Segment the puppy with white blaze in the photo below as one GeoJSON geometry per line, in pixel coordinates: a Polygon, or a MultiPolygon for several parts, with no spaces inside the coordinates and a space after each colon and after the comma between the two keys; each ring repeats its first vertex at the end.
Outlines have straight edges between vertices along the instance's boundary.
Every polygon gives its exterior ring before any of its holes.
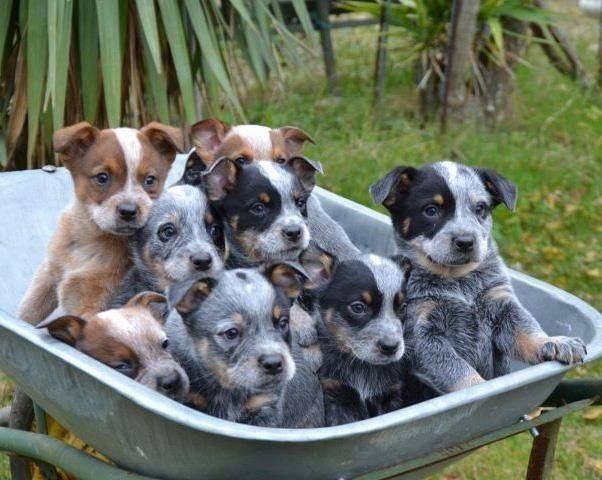
{"type": "Polygon", "coordinates": [[[385,206],[390,212],[400,253],[412,262],[412,272],[408,281],[406,334],[415,374],[432,388],[432,395],[458,390],[510,372],[510,359],[532,364],[553,360],[566,364],[582,362],[587,352],[581,339],[546,334],[537,321],[521,304],[514,292],[505,266],[492,235],[492,211],[499,203],[514,211],[517,195],[515,185],[493,170],[444,161],[423,166],[419,168],[399,166],[370,187],[374,201],[385,206]]]}

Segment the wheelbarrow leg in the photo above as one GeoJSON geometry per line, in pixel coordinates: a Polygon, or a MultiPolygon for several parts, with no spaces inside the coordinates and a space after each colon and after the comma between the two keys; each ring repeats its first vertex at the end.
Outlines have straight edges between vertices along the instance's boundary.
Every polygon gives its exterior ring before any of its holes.
{"type": "MultiPolygon", "coordinates": [[[[13,396],[13,400],[9,420],[9,427],[15,429],[29,431],[33,421],[34,416],[32,400],[19,389],[15,388],[13,396]]],[[[28,459],[14,455],[10,455],[10,470],[12,480],[31,480],[31,472],[28,459]]]]}
{"type": "Polygon", "coordinates": [[[538,427],[539,432],[539,436],[534,439],[530,455],[526,478],[528,480],[547,480],[551,478],[551,473],[553,466],[556,446],[562,418],[562,417],[551,422],[538,427]]]}
{"type": "Polygon", "coordinates": [[[331,33],[331,26],[329,18],[330,0],[317,0],[316,3],[317,10],[316,11],[323,55],[324,59],[326,74],[329,88],[331,95],[340,96],[340,92],[338,76],[336,71],[335,62],[335,57],[331,33]]]}

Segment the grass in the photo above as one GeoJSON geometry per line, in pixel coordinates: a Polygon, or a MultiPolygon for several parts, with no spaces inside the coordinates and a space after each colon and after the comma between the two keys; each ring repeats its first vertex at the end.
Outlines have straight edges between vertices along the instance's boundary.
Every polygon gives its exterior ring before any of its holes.
{"type": "MultiPolygon", "coordinates": [[[[246,101],[251,121],[274,126],[294,124],[306,129],[319,143],[307,149],[308,155],[323,162],[327,174],[319,180],[321,186],[374,208],[367,191],[367,186],[397,164],[416,165],[444,158],[496,168],[517,183],[519,190],[518,210],[513,214],[499,208],[495,215],[495,235],[510,266],[558,286],[601,308],[602,250],[599,239],[602,231],[600,179],[602,171],[602,100],[599,92],[585,91],[555,71],[534,45],[526,56],[532,67],[521,66],[517,73],[515,118],[493,131],[471,123],[451,130],[445,135],[440,135],[435,124],[422,129],[416,116],[416,95],[411,83],[411,73],[396,64],[396,53],[391,54],[385,97],[380,110],[371,109],[372,73],[376,31],[371,28],[335,31],[338,71],[341,77],[342,95],[338,100],[331,98],[325,88],[320,58],[307,58],[308,70],[286,69],[284,86],[267,93],[255,93],[246,101]]],[[[599,407],[564,419],[552,479],[592,480],[602,475],[602,416],[599,407]]],[[[531,441],[528,434],[520,435],[483,449],[432,477],[438,479],[473,479],[504,480],[524,477],[531,441]]],[[[590,72],[595,72],[596,21],[580,17],[570,2],[550,2],[562,12],[563,24],[590,72]]],[[[573,370],[572,376],[602,376],[602,362],[573,370]]],[[[0,480],[8,478],[4,465],[6,457],[0,455],[0,480]]]]}

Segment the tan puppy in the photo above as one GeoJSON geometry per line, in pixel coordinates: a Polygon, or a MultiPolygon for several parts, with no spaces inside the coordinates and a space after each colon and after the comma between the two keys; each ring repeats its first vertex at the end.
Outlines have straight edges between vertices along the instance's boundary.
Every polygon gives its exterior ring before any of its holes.
{"type": "Polygon", "coordinates": [[[37,328],[48,328],[49,334],[125,375],[150,388],[177,400],[183,400],[188,391],[189,383],[187,375],[168,351],[169,344],[163,327],[169,310],[164,296],[154,292],[143,292],[133,297],[123,308],[104,311],[92,316],[87,320],[77,316],[69,315],[47,320],[39,324],[37,328]]]}
{"type": "Polygon", "coordinates": [[[54,311],[86,318],[105,309],[116,288],[131,263],[128,257],[127,238],[146,223],[153,199],[159,196],[176,153],[183,149],[183,137],[178,129],[153,122],[140,130],[125,128],[99,130],[85,121],[55,132],[53,138],[54,150],[72,175],[75,188],[75,200],[63,215],[49,245],[46,259],[36,273],[20,306],[19,317],[33,324],[38,324],[54,311]]]}

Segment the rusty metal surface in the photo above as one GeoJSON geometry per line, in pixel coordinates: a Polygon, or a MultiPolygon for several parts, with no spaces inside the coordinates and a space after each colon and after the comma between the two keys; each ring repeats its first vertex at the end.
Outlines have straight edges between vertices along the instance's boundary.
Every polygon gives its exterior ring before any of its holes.
{"type": "MultiPolygon", "coordinates": [[[[548,397],[569,368],[553,362],[527,368],[517,364],[513,373],[463,391],[452,393],[390,414],[344,426],[303,430],[271,429],[235,424],[205,415],[168,400],[50,337],[14,317],[14,313],[34,270],[44,255],[44,250],[60,213],[72,196],[71,180],[62,168],[51,174],[37,171],[0,174],[0,368],[17,381],[24,391],[53,416],[82,439],[126,468],[141,474],[167,479],[219,478],[240,477],[247,479],[281,478],[296,479],[345,478],[412,461],[513,424],[524,414],[531,411],[548,397]]],[[[588,362],[602,356],[602,321],[598,312],[572,295],[516,272],[512,272],[513,283],[519,297],[548,333],[581,336],[588,344],[588,362]]],[[[389,220],[380,214],[322,190],[316,190],[325,209],[345,227],[353,240],[362,248],[386,254],[394,250],[389,220]]],[[[179,177],[183,164],[181,157],[172,174],[173,181],[179,177]]]]}

